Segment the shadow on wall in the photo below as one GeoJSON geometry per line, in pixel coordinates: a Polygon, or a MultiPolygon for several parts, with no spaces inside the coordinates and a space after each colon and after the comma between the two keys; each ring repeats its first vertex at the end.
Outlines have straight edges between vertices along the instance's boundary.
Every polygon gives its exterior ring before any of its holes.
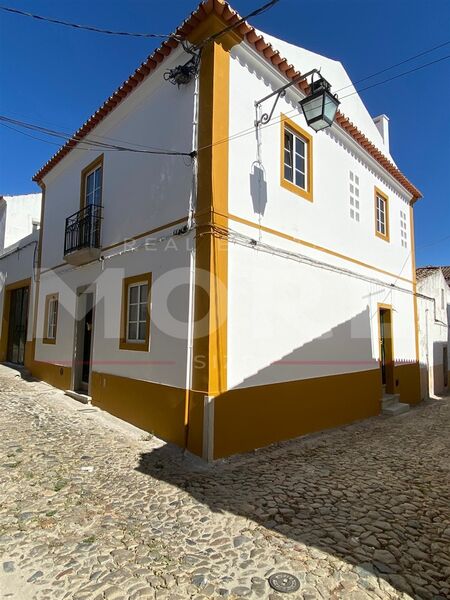
{"type": "MultiPolygon", "coordinates": [[[[416,598],[431,598],[425,588],[430,582],[431,544],[438,540],[448,500],[445,478],[431,457],[426,459],[434,442],[422,433],[423,424],[411,424],[406,433],[400,418],[396,420],[382,419],[367,424],[361,423],[320,436],[279,444],[205,468],[184,457],[183,451],[169,444],[142,455],[137,470],[184,490],[215,513],[232,513],[252,520],[270,531],[281,534],[298,543],[299,561],[306,546],[313,546],[358,568],[363,581],[371,574],[385,579],[400,591],[410,593],[416,598]]],[[[336,414],[348,419],[378,414],[381,395],[379,362],[373,358],[370,331],[370,310],[363,311],[244,380],[256,394],[240,397],[250,388],[236,388],[215,399],[215,443],[228,438],[239,445],[245,435],[254,444],[256,439],[270,444],[271,431],[276,430],[276,438],[280,441],[280,427],[285,438],[299,436],[305,421],[310,431],[332,427],[336,414]],[[369,373],[369,387],[360,389],[354,373],[314,378],[304,381],[289,381],[272,386],[262,384],[273,379],[302,377],[310,369],[348,370],[352,361],[369,373]],[[326,380],[325,389],[331,390],[327,398],[320,394],[320,382],[326,380]],[[326,412],[334,408],[334,412],[330,421],[326,412]],[[259,435],[262,430],[267,432],[266,437],[259,435]]]]}
{"type": "Polygon", "coordinates": [[[252,199],[253,209],[254,213],[264,217],[264,215],[267,203],[267,183],[264,168],[261,163],[254,162],[249,176],[250,182],[250,194],[252,199]]]}
{"type": "Polygon", "coordinates": [[[306,343],[254,374],[244,379],[236,388],[263,385],[274,383],[311,378],[363,370],[378,369],[379,365],[378,359],[373,358],[371,326],[371,317],[369,305],[366,309],[344,322],[339,324],[312,340],[306,343]]]}

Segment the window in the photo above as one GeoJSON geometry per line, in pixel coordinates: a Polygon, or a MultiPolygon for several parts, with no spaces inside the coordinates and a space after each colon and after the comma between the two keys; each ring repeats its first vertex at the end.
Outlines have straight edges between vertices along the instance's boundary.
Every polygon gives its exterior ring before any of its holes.
{"type": "Polygon", "coordinates": [[[404,211],[400,210],[400,223],[401,243],[402,247],[407,248],[408,246],[407,226],[406,219],[406,214],[404,211]]]}
{"type": "Polygon", "coordinates": [[[58,306],[59,302],[58,298],[58,294],[51,294],[46,296],[44,322],[43,343],[52,344],[56,343],[57,328],[58,314],[58,306]]]}
{"type": "Polygon", "coordinates": [[[102,190],[103,168],[103,155],[102,155],[91,163],[82,171],[81,182],[81,208],[91,205],[102,206],[102,190]]]}
{"type": "Polygon", "coordinates": [[[312,137],[284,115],[282,115],[281,124],[281,185],[285,188],[311,201],[312,201],[312,137]]]}
{"type": "Polygon", "coordinates": [[[388,197],[375,187],[375,221],[376,235],[384,240],[389,241],[389,226],[388,203],[388,197]]]}
{"type": "Polygon", "coordinates": [[[359,177],[350,170],[349,175],[350,210],[350,217],[357,222],[361,221],[360,220],[360,211],[359,188],[359,177]]]}
{"type": "Polygon", "coordinates": [[[35,231],[39,230],[40,222],[38,221],[33,220],[32,223],[32,233],[37,232],[35,231]]]}
{"type": "Polygon", "coordinates": [[[120,349],[146,351],[148,350],[150,322],[149,315],[149,305],[151,281],[151,274],[145,274],[126,278],[123,282],[123,301],[120,349]]]}
{"type": "Polygon", "coordinates": [[[441,288],[441,309],[444,310],[445,308],[445,295],[444,290],[445,289],[441,288]]]}

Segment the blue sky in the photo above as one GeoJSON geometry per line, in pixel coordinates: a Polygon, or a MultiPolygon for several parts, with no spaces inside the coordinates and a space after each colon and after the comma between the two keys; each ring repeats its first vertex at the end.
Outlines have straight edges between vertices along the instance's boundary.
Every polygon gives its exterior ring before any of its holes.
{"type": "MultiPolygon", "coordinates": [[[[74,131],[157,45],[153,40],[113,37],[70,29],[0,12],[0,114],[69,132],[74,131]]],[[[275,36],[343,62],[352,79],[356,80],[432,47],[450,40],[450,1],[443,0],[282,0],[272,10],[251,21],[258,27],[275,36]]],[[[391,152],[400,168],[425,195],[415,206],[417,265],[450,264],[450,193],[449,189],[450,153],[450,59],[362,93],[362,97],[372,115],[384,113],[390,117],[391,152]]],[[[197,4],[195,0],[171,0],[170,4],[158,0],[4,0],[5,5],[44,15],[105,28],[163,33],[171,32],[197,4]]],[[[16,194],[38,191],[31,177],[56,150],[57,146],[32,139],[0,126],[0,194],[16,194]]],[[[368,84],[450,54],[450,45],[369,81],[368,84]]],[[[232,0],[231,5],[244,15],[262,4],[265,0],[232,0]]]]}

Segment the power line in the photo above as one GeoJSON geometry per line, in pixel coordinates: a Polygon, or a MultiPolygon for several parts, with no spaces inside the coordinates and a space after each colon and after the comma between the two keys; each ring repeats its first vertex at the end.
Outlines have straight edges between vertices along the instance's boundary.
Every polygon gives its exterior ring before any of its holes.
{"type": "Polygon", "coordinates": [[[193,157],[193,152],[183,152],[168,150],[157,150],[141,149],[110,144],[87,140],[76,135],[70,136],[63,132],[60,132],[46,128],[30,123],[13,119],[0,115],[0,124],[6,123],[18,126],[27,129],[40,132],[50,136],[62,139],[68,142],[74,142],[84,144],[100,150],[131,152],[156,155],[183,156],[193,157]]]}
{"type": "Polygon", "coordinates": [[[196,48],[202,48],[208,43],[217,39],[226,33],[238,27],[242,24],[246,22],[250,18],[255,17],[265,12],[270,9],[277,4],[280,0],[270,0],[269,2],[240,18],[237,22],[232,25],[226,27],[220,31],[210,36],[201,42],[196,48]]]}
{"type": "Polygon", "coordinates": [[[109,30],[88,25],[83,25],[59,19],[44,16],[0,5],[0,10],[14,14],[31,18],[41,21],[55,24],[80,30],[84,30],[97,33],[126,37],[151,38],[158,38],[167,39],[172,38],[177,40],[181,40],[181,38],[174,34],[165,34],[145,33],[109,30]]]}
{"type": "Polygon", "coordinates": [[[399,62],[385,68],[370,75],[364,77],[336,91],[337,93],[355,85],[362,82],[395,68],[422,56],[430,53],[445,46],[450,44],[450,40],[443,43],[423,51],[399,62]]]}
{"type": "MultiPolygon", "coordinates": [[[[434,61],[429,62],[404,72],[382,81],[354,91],[353,92],[342,97],[341,100],[352,96],[359,93],[391,81],[406,75],[450,58],[450,54],[434,61]]],[[[254,133],[254,126],[236,133],[228,137],[208,145],[200,147],[198,151],[204,150],[214,146],[246,136],[254,133]]],[[[271,122],[260,126],[259,129],[264,129],[279,124],[282,119],[281,118],[272,119],[271,122]]],[[[287,112],[286,115],[292,115],[299,112],[297,108],[287,112]]]]}

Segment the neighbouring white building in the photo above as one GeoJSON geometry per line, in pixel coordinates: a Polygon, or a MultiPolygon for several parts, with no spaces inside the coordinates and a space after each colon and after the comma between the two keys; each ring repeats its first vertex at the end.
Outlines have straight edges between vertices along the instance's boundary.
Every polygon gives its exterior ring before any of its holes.
{"type": "Polygon", "coordinates": [[[421,379],[422,396],[439,395],[448,390],[450,365],[449,361],[450,331],[449,327],[450,319],[450,288],[444,276],[444,269],[450,271],[449,267],[429,266],[417,269],[417,281],[419,324],[421,379]]]}
{"type": "Polygon", "coordinates": [[[387,116],[372,118],[356,93],[342,64],[257,31],[247,22],[236,26],[240,16],[223,0],[207,0],[147,59],[33,178],[43,188],[44,200],[38,275],[37,309],[28,338],[31,372],[60,388],[85,392],[94,404],[209,459],[246,451],[285,439],[379,414],[384,394],[398,394],[403,403],[413,404],[421,400],[414,244],[413,205],[422,195],[397,168],[390,154],[387,116]],[[255,110],[255,102],[312,69],[320,69],[335,92],[347,88],[333,126],[318,133],[308,126],[297,103],[309,93],[306,81],[291,86],[275,105],[270,123],[255,126],[263,112],[271,113],[274,97],[255,110]],[[178,41],[180,36],[192,45],[188,53],[178,41]]]}
{"type": "Polygon", "coordinates": [[[9,196],[0,196],[0,251],[32,233],[39,228],[41,208],[41,193],[9,196]]]}
{"type": "Polygon", "coordinates": [[[34,267],[37,261],[37,255],[41,206],[41,193],[10,196],[0,196],[0,313],[1,317],[0,328],[0,361],[8,361],[20,364],[29,361],[30,344],[26,345],[26,340],[32,337],[35,283],[34,278],[34,267]]]}

